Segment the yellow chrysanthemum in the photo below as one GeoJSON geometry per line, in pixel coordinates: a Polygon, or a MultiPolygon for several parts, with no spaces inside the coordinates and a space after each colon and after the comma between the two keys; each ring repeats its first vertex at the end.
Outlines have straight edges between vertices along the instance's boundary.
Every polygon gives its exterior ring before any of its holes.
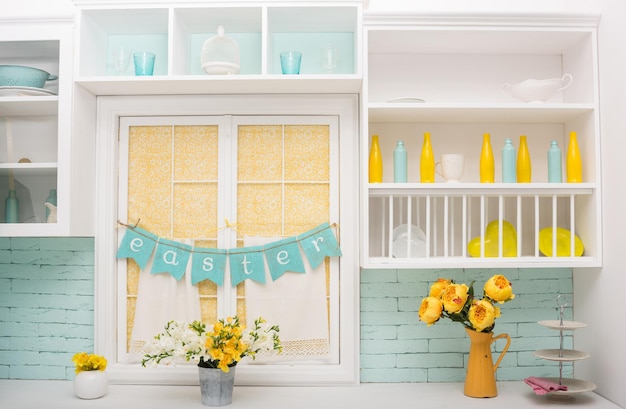
{"type": "Polygon", "coordinates": [[[89,354],[85,352],[78,352],[72,358],[73,363],[74,361],[76,367],[74,372],[79,373],[83,371],[92,371],[97,370],[104,371],[107,366],[107,360],[102,356],[94,354],[89,354]]]}

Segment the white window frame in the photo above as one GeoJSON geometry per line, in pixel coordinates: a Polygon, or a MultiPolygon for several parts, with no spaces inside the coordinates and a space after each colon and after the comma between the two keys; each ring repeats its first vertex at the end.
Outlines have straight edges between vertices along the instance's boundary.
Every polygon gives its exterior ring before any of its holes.
{"type": "Polygon", "coordinates": [[[233,115],[273,116],[286,115],[329,115],[339,117],[339,144],[340,166],[339,231],[340,243],[343,255],[338,259],[341,276],[339,282],[339,359],[337,364],[287,365],[243,365],[238,367],[236,382],[242,385],[308,385],[355,384],[359,382],[359,331],[358,200],[359,196],[358,157],[358,97],[354,95],[252,95],[206,96],[194,95],[153,97],[143,96],[121,97],[98,97],[96,140],[96,209],[95,264],[95,351],[109,358],[108,373],[113,383],[142,383],[198,384],[197,369],[192,365],[146,369],[137,364],[118,363],[117,289],[127,284],[117,279],[115,255],[119,244],[115,228],[118,217],[118,175],[119,125],[121,117],[142,116],[210,116],[233,115]]]}

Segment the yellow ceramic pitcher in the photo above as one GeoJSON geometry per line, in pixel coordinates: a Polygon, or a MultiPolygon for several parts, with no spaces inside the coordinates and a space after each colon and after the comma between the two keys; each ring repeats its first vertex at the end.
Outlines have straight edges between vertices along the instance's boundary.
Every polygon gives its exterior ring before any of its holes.
{"type": "Polygon", "coordinates": [[[484,398],[493,397],[497,396],[497,388],[495,378],[495,373],[501,361],[509,348],[511,340],[508,334],[502,333],[494,337],[492,332],[486,333],[476,331],[466,328],[470,341],[470,350],[467,371],[464,388],[464,394],[469,397],[484,398]],[[506,338],[506,345],[500,354],[494,365],[491,351],[491,345],[496,339],[506,338]]]}

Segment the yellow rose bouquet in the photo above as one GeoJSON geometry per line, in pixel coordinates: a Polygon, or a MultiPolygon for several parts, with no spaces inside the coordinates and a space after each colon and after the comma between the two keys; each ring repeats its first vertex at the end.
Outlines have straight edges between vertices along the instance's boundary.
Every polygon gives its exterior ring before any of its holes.
{"type": "Polygon", "coordinates": [[[481,299],[475,298],[474,294],[473,281],[469,286],[465,284],[457,284],[453,280],[440,278],[431,285],[428,296],[422,300],[419,310],[419,318],[429,326],[433,325],[442,317],[448,318],[453,321],[462,323],[465,327],[480,332],[491,332],[495,325],[495,319],[500,316],[500,308],[493,304],[500,304],[512,300],[515,296],[512,291],[512,286],[510,282],[505,276],[496,274],[486,281],[483,289],[484,293],[481,299]]]}

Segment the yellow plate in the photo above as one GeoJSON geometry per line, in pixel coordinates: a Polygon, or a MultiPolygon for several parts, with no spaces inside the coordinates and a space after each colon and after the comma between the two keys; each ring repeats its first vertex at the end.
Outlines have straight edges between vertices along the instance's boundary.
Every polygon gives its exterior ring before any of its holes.
{"type": "MultiPolygon", "coordinates": [[[[484,257],[499,257],[499,220],[492,220],[487,226],[485,230],[484,241],[485,244],[484,257]]],[[[502,224],[503,229],[503,257],[517,257],[517,243],[516,230],[512,224],[504,220],[502,224]]],[[[472,239],[468,244],[468,252],[471,257],[480,257],[481,245],[481,238],[479,236],[472,239]]]]}
{"type": "MultiPolygon", "coordinates": [[[[571,244],[571,233],[569,230],[557,227],[556,247],[557,257],[567,257],[571,256],[570,246],[571,244]]],[[[539,235],[539,249],[542,254],[551,258],[553,249],[552,236],[553,228],[551,227],[540,230],[539,235]]],[[[577,235],[574,235],[574,256],[578,257],[583,254],[584,248],[582,241],[577,235]]]]}

